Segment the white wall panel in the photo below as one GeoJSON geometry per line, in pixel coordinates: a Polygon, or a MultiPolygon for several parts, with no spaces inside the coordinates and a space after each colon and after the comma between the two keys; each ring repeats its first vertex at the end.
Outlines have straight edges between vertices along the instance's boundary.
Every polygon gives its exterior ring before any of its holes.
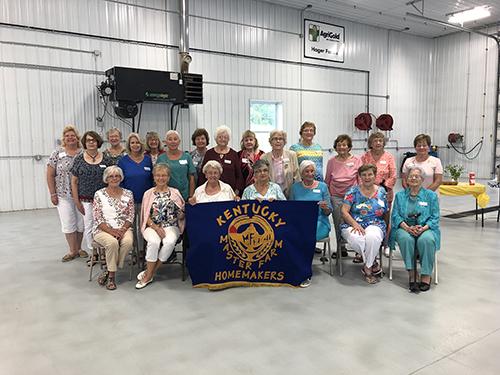
{"type": "MultiPolygon", "coordinates": [[[[440,152],[445,163],[454,158],[483,177],[489,173],[491,146],[489,142],[493,114],[496,65],[496,47],[490,44],[486,55],[484,38],[459,34],[437,39],[427,39],[308,12],[305,17],[345,26],[347,46],[344,65],[303,58],[300,11],[256,0],[190,0],[190,32],[193,61],[190,70],[204,75],[204,104],[180,110],[178,127],[183,139],[182,148],[191,148],[190,135],[196,127],[205,127],[212,134],[217,125],[226,124],[233,129],[232,145],[238,149],[240,134],[249,127],[249,100],[254,99],[280,101],[283,105],[283,128],[289,134],[288,144],[298,141],[298,128],[304,120],[313,120],[318,126],[317,142],[329,149],[338,133],[349,133],[356,139],[355,148],[363,148],[366,133],[354,130],[353,118],[366,109],[367,73],[341,70],[347,68],[370,72],[370,112],[378,115],[387,111],[395,117],[395,130],[389,135],[404,148],[395,153],[398,158],[411,145],[415,133],[429,132],[437,144],[442,144],[450,131],[465,132],[469,148],[481,136],[485,137],[485,146],[480,158],[470,163],[444,149],[440,152]],[[320,65],[324,67],[300,66],[300,62],[320,65]],[[486,87],[486,102],[482,95],[486,87]]],[[[32,155],[49,155],[64,124],[73,123],[82,131],[95,128],[102,133],[113,125],[127,134],[129,126],[107,114],[103,123],[96,123],[95,117],[102,114],[94,86],[104,78],[99,73],[115,65],[162,70],[178,70],[177,49],[166,49],[164,44],[179,45],[178,0],[128,0],[129,5],[103,0],[0,0],[0,22],[54,29],[72,33],[92,34],[99,37],[0,27],[0,122],[0,136],[10,141],[0,156],[0,174],[11,177],[1,180],[0,211],[50,207],[44,180],[46,158],[36,162],[32,155]],[[95,50],[102,52],[98,58],[87,52],[95,50]],[[34,47],[15,43],[40,44],[34,47]]],[[[163,134],[170,125],[170,105],[148,102],[143,108],[141,131],[156,130],[163,134]]]]}

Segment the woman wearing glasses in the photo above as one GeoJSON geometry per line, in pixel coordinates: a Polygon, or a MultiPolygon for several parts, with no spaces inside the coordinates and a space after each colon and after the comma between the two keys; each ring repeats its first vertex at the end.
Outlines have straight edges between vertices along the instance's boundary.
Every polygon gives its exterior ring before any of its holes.
{"type": "Polygon", "coordinates": [[[410,166],[407,171],[405,183],[408,187],[396,194],[393,206],[391,222],[390,246],[393,250],[397,241],[409,275],[409,286],[411,290],[419,289],[424,292],[430,289],[432,272],[434,265],[435,253],[440,247],[440,231],[439,224],[440,212],[437,194],[433,191],[423,187],[425,173],[423,169],[417,166],[410,166]],[[420,284],[414,277],[413,267],[415,249],[418,250],[421,265],[420,284]]]}
{"type": "Polygon", "coordinates": [[[270,181],[270,165],[268,161],[260,159],[253,164],[253,170],[255,182],[244,190],[242,197],[243,200],[267,200],[271,201],[276,200],[286,200],[286,199],[279,185],[270,181]]]}
{"type": "Polygon", "coordinates": [[[279,185],[285,197],[289,198],[293,182],[301,181],[296,153],[293,151],[285,150],[284,147],[287,142],[287,136],[286,132],[279,130],[275,130],[270,133],[269,141],[273,150],[261,156],[261,160],[266,160],[269,165],[269,172],[270,180],[279,185]]]}

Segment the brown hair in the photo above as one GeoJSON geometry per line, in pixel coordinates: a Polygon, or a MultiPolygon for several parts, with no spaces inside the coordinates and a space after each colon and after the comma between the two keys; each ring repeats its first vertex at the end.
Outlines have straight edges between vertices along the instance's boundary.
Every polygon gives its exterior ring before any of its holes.
{"type": "Polygon", "coordinates": [[[431,146],[431,138],[429,135],[425,134],[420,134],[415,137],[413,143],[415,148],[419,142],[424,141],[426,142],[428,146],[431,146]]]}
{"type": "Polygon", "coordinates": [[[197,128],[193,133],[191,137],[192,142],[193,146],[196,146],[195,139],[200,136],[204,136],[206,140],[208,147],[209,141],[209,135],[205,128],[197,128]]]}
{"type": "Polygon", "coordinates": [[[385,147],[386,143],[386,140],[385,135],[381,132],[375,132],[371,134],[370,135],[367,142],[368,142],[368,147],[371,148],[372,148],[372,142],[376,139],[381,139],[383,140],[383,144],[385,147]]]}
{"type": "Polygon", "coordinates": [[[358,174],[360,177],[362,173],[369,170],[372,170],[375,176],[377,173],[377,167],[373,164],[365,164],[358,168],[358,174]]]}
{"type": "Polygon", "coordinates": [[[84,149],[87,149],[86,142],[86,138],[89,136],[97,141],[97,145],[99,149],[101,147],[103,143],[103,139],[102,138],[97,132],[93,131],[88,131],[83,134],[81,142],[84,149]]]}
{"type": "Polygon", "coordinates": [[[254,132],[250,130],[246,130],[242,135],[240,143],[241,150],[243,150],[245,149],[244,144],[244,139],[250,137],[254,139],[255,140],[254,151],[258,149],[259,146],[258,141],[254,132]]]}
{"type": "Polygon", "coordinates": [[[338,143],[346,141],[350,151],[352,148],[352,140],[350,136],[346,134],[342,134],[338,136],[337,137],[335,140],[333,146],[335,150],[338,144],[338,143]]]}
{"type": "Polygon", "coordinates": [[[314,130],[314,134],[316,134],[316,127],[314,123],[309,121],[307,121],[303,123],[300,128],[299,135],[302,135],[303,130],[308,127],[312,127],[314,130]]]}

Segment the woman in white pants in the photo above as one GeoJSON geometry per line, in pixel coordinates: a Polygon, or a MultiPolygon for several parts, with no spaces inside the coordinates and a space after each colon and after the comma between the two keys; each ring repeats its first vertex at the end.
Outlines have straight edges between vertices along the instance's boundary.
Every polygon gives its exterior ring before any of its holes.
{"type": "Polygon", "coordinates": [[[136,285],[136,289],[142,289],[151,283],[156,272],[163,262],[167,261],[173,251],[177,241],[183,230],[184,226],[184,201],[180,192],[176,189],[168,186],[170,175],[170,167],[166,164],[157,164],[153,169],[153,177],[156,186],[146,191],[143,197],[141,212],[141,230],[143,237],[147,242],[146,253],[146,270],[139,273],[137,277],[138,281],[136,285]]]}
{"type": "Polygon", "coordinates": [[[375,185],[375,180],[377,172],[376,166],[372,164],[365,164],[358,169],[360,184],[349,189],[344,198],[343,204],[341,209],[344,222],[341,226],[341,231],[342,235],[353,250],[362,256],[364,264],[362,270],[365,280],[370,284],[375,284],[380,280],[376,277],[382,273],[380,265],[375,261],[381,244],[387,232],[387,225],[388,213],[386,196],[386,192],[383,187],[375,185]]]}

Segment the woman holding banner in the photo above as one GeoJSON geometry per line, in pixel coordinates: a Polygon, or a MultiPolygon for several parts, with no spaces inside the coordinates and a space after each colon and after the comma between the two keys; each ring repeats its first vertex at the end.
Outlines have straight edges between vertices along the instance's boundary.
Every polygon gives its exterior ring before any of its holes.
{"type": "Polygon", "coordinates": [[[218,161],[210,160],[203,167],[203,172],[207,181],[196,189],[193,196],[189,198],[189,202],[192,206],[197,203],[204,203],[224,201],[229,201],[233,200],[237,197],[230,185],[220,181],[220,177],[223,171],[221,164],[218,161]]]}
{"type": "Polygon", "coordinates": [[[258,159],[253,165],[253,170],[255,181],[253,184],[248,186],[244,191],[242,197],[243,200],[267,200],[271,201],[276,200],[286,200],[286,199],[279,185],[270,181],[270,165],[268,161],[264,159],[258,159]]]}

